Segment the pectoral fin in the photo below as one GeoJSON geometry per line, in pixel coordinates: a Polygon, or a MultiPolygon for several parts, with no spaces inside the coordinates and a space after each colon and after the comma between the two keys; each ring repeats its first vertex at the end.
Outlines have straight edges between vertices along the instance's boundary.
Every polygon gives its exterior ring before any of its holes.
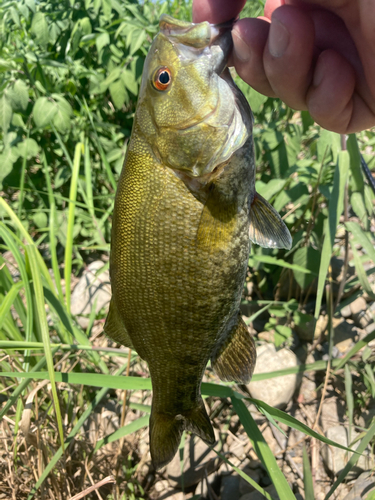
{"type": "Polygon", "coordinates": [[[249,236],[251,241],[265,248],[281,248],[290,249],[292,244],[292,239],[288,229],[277,212],[263,197],[256,193],[250,209],[250,221],[249,236]]]}
{"type": "Polygon", "coordinates": [[[248,329],[241,316],[239,314],[237,321],[223,344],[219,349],[212,360],[212,364],[215,371],[222,381],[234,381],[242,383],[249,383],[255,367],[256,355],[256,350],[254,341],[248,329]]]}
{"type": "Polygon", "coordinates": [[[134,349],[132,342],[128,334],[118,313],[116,306],[112,298],[110,305],[108,315],[105,323],[104,330],[106,334],[113,340],[119,343],[128,348],[134,349]]]}

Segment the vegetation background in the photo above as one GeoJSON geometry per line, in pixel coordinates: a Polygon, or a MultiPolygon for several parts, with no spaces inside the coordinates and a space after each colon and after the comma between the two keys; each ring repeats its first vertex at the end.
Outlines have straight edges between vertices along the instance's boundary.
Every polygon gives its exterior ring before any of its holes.
{"type": "MultiPolygon", "coordinates": [[[[70,0],[21,0],[0,2],[0,272],[0,398],[1,406],[0,483],[7,498],[69,498],[112,472],[117,483],[100,490],[104,498],[150,498],[143,475],[137,471],[140,458],[125,438],[148,426],[149,403],[127,403],[138,418],[90,445],[85,437],[85,427],[102,400],[118,400],[124,390],[140,391],[149,397],[150,379],[120,375],[132,366],[143,366],[134,352],[130,355],[110,344],[94,327],[103,324],[105,311],[89,314],[87,328],[83,329],[71,313],[71,290],[76,277],[96,258],[108,262],[111,223],[116,185],[130,135],[144,59],[158,27],[159,16],[165,12],[181,19],[191,20],[190,1],[70,0]],[[112,442],[120,447],[109,458],[104,446],[112,442]]],[[[326,383],[342,384],[341,396],[352,426],[356,415],[367,408],[375,393],[373,332],[364,337],[341,358],[334,359],[334,317],[361,295],[369,302],[374,300],[374,195],[363,176],[360,164],[360,150],[371,167],[375,166],[373,129],[348,138],[348,142],[314,124],[307,112],[296,113],[277,100],[263,97],[238,80],[255,114],[254,136],[257,165],[257,189],[282,214],[294,238],[291,251],[268,250],[253,246],[243,304],[249,323],[267,311],[265,329],[277,348],[295,343],[295,325],[315,324],[321,315],[327,318],[327,326],[319,338],[307,339],[301,347],[315,355],[315,362],[279,372],[268,373],[264,378],[306,371],[322,371],[326,383]],[[339,281],[332,273],[333,259],[341,257],[343,268],[339,281]],[[320,354],[323,343],[329,346],[326,361],[320,354]]],[[[296,498],[247,407],[249,399],[233,385],[204,384],[202,388],[210,408],[218,398],[225,398],[228,418],[237,414],[253,448],[273,482],[281,500],[296,498]]],[[[328,442],[326,438],[287,414],[256,400],[257,407],[273,425],[279,422],[304,432],[307,444],[312,439],[328,442]]],[[[374,441],[375,425],[372,421],[358,432],[359,453],[374,441]]],[[[332,479],[328,499],[346,478],[360,454],[349,454],[347,466],[338,477],[332,479]]],[[[314,498],[308,454],[304,454],[305,499],[314,498]]],[[[258,0],[247,4],[243,15],[260,16],[264,4],[258,0]]],[[[258,490],[268,494],[247,475],[241,474],[258,490]]]]}

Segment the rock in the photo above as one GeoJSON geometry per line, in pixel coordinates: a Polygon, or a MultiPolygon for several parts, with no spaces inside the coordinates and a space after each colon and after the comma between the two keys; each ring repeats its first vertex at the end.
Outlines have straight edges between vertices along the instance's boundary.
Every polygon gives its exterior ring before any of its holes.
{"type": "Polygon", "coordinates": [[[360,315],[360,313],[367,310],[367,303],[363,296],[360,296],[350,303],[350,309],[353,316],[360,315]]]}
{"type": "MultiPolygon", "coordinates": [[[[260,399],[270,405],[277,407],[285,407],[292,398],[301,378],[300,374],[291,374],[285,376],[258,381],[249,382],[248,388],[250,393],[253,398],[260,399]]],[[[297,366],[299,362],[295,354],[287,348],[283,348],[276,352],[274,344],[261,345],[257,349],[257,361],[254,374],[264,373],[297,366]]]]}
{"type": "Polygon", "coordinates": [[[347,352],[358,339],[358,329],[354,325],[351,320],[344,320],[333,318],[334,334],[334,343],[340,353],[343,354],[347,352]]]}
{"type": "Polygon", "coordinates": [[[221,490],[221,500],[239,500],[240,496],[239,486],[240,484],[240,477],[236,474],[232,474],[230,475],[226,475],[222,477],[221,490]]]}
{"type": "Polygon", "coordinates": [[[344,318],[348,318],[352,315],[352,311],[351,310],[350,305],[347,305],[343,307],[342,308],[340,311],[341,316],[344,318]]]}
{"type": "Polygon", "coordinates": [[[366,471],[359,476],[354,483],[350,492],[345,496],[343,500],[365,500],[370,497],[370,492],[375,492],[375,477],[373,471],[366,471]]]}
{"type": "Polygon", "coordinates": [[[182,475],[183,474],[184,489],[195,485],[207,475],[211,474],[220,466],[220,460],[214,451],[200,439],[196,436],[187,436],[185,442],[183,468],[182,474],[181,474],[180,456],[178,452],[171,462],[167,466],[166,471],[170,485],[174,487],[182,487],[182,475]]]}
{"type": "Polygon", "coordinates": [[[88,317],[84,317],[89,315],[95,303],[95,309],[97,313],[109,304],[111,297],[111,289],[109,275],[109,271],[107,270],[96,276],[97,271],[101,269],[104,265],[104,262],[100,261],[94,261],[88,265],[87,269],[83,273],[78,283],[75,287],[71,296],[71,311],[72,315],[76,316],[78,322],[82,328],[87,328],[89,321],[88,317]]]}
{"type": "Polygon", "coordinates": [[[331,428],[338,425],[340,423],[344,423],[346,420],[346,408],[345,404],[340,404],[340,400],[335,397],[325,399],[324,403],[322,406],[320,418],[320,424],[324,432],[326,432],[331,428]]]}
{"type": "Polygon", "coordinates": [[[316,399],[316,383],[305,376],[302,379],[302,380],[299,392],[299,402],[303,403],[307,403],[316,399]],[[300,398],[301,396],[302,400],[300,402],[300,398]]]}
{"type": "MultiPolygon", "coordinates": [[[[339,448],[332,446],[325,445],[322,449],[322,456],[327,468],[337,476],[340,473],[347,463],[350,457],[348,452],[339,448]]],[[[361,456],[354,467],[351,470],[346,478],[348,480],[356,478],[363,470],[367,470],[373,467],[375,464],[368,447],[361,456]]],[[[326,432],[326,437],[337,443],[347,447],[349,446],[348,439],[348,431],[346,427],[342,426],[336,426],[329,428],[326,432]]],[[[356,432],[352,431],[351,441],[353,441],[358,435],[356,432]]],[[[358,447],[361,441],[357,441],[351,448],[355,449],[358,447]]]]}

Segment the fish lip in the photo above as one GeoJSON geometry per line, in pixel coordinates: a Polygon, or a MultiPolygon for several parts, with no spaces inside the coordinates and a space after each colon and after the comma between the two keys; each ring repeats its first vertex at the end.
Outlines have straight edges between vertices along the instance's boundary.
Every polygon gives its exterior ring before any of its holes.
{"type": "Polygon", "coordinates": [[[230,20],[223,23],[217,24],[210,24],[211,36],[209,46],[211,50],[215,50],[215,46],[219,46],[222,52],[222,57],[218,59],[217,64],[214,69],[219,76],[223,71],[227,65],[228,60],[232,52],[233,48],[233,41],[231,32],[234,25],[237,20],[234,18],[230,20]]]}

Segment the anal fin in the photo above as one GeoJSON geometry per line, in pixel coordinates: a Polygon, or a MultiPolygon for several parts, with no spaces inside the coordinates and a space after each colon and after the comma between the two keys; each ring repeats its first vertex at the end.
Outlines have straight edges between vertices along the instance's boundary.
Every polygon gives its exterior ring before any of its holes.
{"type": "Polygon", "coordinates": [[[104,332],[113,340],[128,348],[134,349],[132,342],[123,323],[119,314],[116,306],[112,298],[110,304],[109,311],[107,317],[104,327],[104,332]]]}
{"type": "Polygon", "coordinates": [[[213,358],[212,361],[213,368],[222,381],[234,381],[246,384],[249,383],[255,367],[256,357],[256,350],[255,343],[249,331],[240,314],[237,320],[225,341],[213,358]]]}
{"type": "Polygon", "coordinates": [[[278,213],[262,196],[257,193],[255,193],[254,199],[251,205],[249,218],[250,218],[249,238],[252,242],[266,248],[281,248],[290,249],[292,245],[292,239],[288,229],[278,213]]]}

